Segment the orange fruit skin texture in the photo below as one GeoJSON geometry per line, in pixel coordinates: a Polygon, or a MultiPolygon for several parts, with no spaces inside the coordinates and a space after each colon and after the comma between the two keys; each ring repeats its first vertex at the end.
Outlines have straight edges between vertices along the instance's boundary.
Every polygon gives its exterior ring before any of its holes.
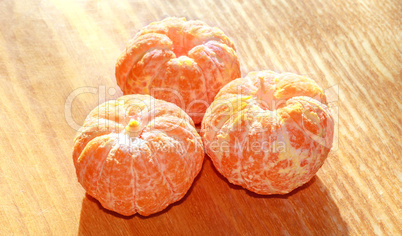
{"type": "Polygon", "coordinates": [[[216,169],[232,183],[243,187],[258,194],[286,194],[310,180],[322,165],[332,146],[334,126],[334,122],[328,107],[324,91],[311,79],[290,73],[278,74],[272,71],[250,72],[245,78],[236,79],[222,88],[206,112],[202,125],[201,135],[203,139],[206,152],[211,158],[216,169]]]}
{"type": "Polygon", "coordinates": [[[161,211],[170,204],[179,200],[185,195],[202,166],[204,152],[201,138],[194,127],[193,121],[184,111],[174,104],[154,98],[148,95],[127,95],[100,105],[90,112],[74,141],[73,158],[78,179],[88,194],[97,199],[105,208],[127,216],[137,213],[146,216],[161,211]]]}
{"type": "Polygon", "coordinates": [[[207,108],[221,88],[230,81],[241,76],[240,66],[233,42],[218,28],[209,26],[201,21],[187,21],[183,18],[170,17],[158,22],[154,22],[140,30],[128,45],[125,51],[121,54],[116,63],[115,72],[117,83],[124,94],[149,94],[156,98],[174,103],[187,112],[196,124],[200,123],[207,108]]]}

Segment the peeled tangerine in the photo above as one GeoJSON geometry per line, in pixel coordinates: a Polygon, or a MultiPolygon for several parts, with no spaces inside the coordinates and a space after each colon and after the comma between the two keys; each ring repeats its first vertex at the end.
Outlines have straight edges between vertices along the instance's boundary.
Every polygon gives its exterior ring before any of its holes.
{"type": "Polygon", "coordinates": [[[259,194],[286,194],[310,180],[322,165],[332,146],[334,123],[329,110],[324,92],[314,81],[306,77],[288,73],[278,74],[270,71],[251,72],[244,78],[236,79],[222,88],[206,112],[202,125],[202,136],[206,151],[218,171],[232,183],[241,186],[259,194]]]}
{"type": "Polygon", "coordinates": [[[200,123],[207,108],[221,88],[230,81],[240,77],[240,67],[233,42],[218,28],[209,26],[201,21],[187,21],[183,18],[176,18],[172,17],[158,22],[154,22],[140,30],[117,60],[115,71],[117,83],[124,94],[149,94],[158,99],[162,99],[174,103],[187,112],[196,124],[200,123]]]}
{"type": "Polygon", "coordinates": [[[179,200],[185,195],[202,166],[204,154],[202,143],[190,117],[176,105],[165,101],[155,99],[147,95],[128,95],[115,100],[109,101],[100,105],[89,114],[74,141],[73,159],[79,181],[89,195],[97,199],[105,208],[127,216],[137,213],[144,215],[149,215],[161,211],[170,204],[179,200]]]}

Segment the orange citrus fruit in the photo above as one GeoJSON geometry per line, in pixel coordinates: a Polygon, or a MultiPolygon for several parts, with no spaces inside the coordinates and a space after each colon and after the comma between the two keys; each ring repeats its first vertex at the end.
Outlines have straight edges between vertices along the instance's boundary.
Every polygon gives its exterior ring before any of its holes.
{"type": "Polygon", "coordinates": [[[309,181],[323,164],[332,146],[334,122],[327,105],[326,96],[323,90],[312,79],[290,73],[278,74],[271,71],[250,72],[246,77],[232,81],[222,88],[206,112],[202,124],[201,132],[206,152],[212,160],[216,169],[232,183],[241,186],[259,194],[285,194],[309,181]]]}
{"type": "Polygon", "coordinates": [[[218,28],[209,26],[201,21],[187,21],[183,18],[176,18],[172,17],[158,22],[154,22],[140,30],[132,40],[117,60],[115,71],[117,83],[122,90],[124,94],[150,94],[156,98],[165,100],[174,103],[187,112],[196,124],[201,122],[206,109],[213,100],[220,88],[230,81],[241,76],[239,63],[233,42],[218,28]]]}
{"type": "Polygon", "coordinates": [[[127,216],[137,213],[147,215],[161,211],[170,204],[179,200],[185,195],[202,166],[204,154],[201,138],[194,127],[193,121],[184,111],[174,104],[145,95],[127,95],[100,105],[89,114],[74,141],[73,159],[78,179],[88,194],[99,200],[103,207],[127,216]]]}

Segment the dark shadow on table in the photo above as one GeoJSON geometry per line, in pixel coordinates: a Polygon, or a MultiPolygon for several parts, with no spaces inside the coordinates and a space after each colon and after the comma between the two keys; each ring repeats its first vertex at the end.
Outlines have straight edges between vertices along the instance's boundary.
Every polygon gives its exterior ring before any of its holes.
{"type": "MultiPolygon", "coordinates": [[[[338,208],[332,199],[331,195],[323,184],[319,177],[315,176],[307,183],[287,194],[282,195],[278,194],[268,196],[257,194],[241,187],[231,183],[222,175],[221,175],[213,165],[211,160],[207,157],[212,170],[221,180],[225,182],[227,186],[235,191],[244,193],[256,200],[260,199],[264,200],[270,211],[269,215],[277,220],[277,225],[282,225],[280,230],[274,233],[267,229],[268,235],[277,235],[277,232],[282,235],[348,235],[348,228],[346,223],[341,216],[338,208]]],[[[260,213],[262,216],[267,214],[260,213]]]]}
{"type": "Polygon", "coordinates": [[[193,185],[183,199],[160,212],[147,217],[137,215],[126,217],[104,209],[97,200],[87,195],[83,198],[79,230],[79,235],[107,235],[170,234],[190,234],[202,235],[214,233],[219,235],[223,234],[280,235],[348,235],[348,228],[340,214],[337,206],[325,186],[318,177],[314,177],[310,182],[288,194],[267,196],[259,195],[229,183],[213,166],[211,161],[206,157],[202,171],[197,177],[193,185]]]}

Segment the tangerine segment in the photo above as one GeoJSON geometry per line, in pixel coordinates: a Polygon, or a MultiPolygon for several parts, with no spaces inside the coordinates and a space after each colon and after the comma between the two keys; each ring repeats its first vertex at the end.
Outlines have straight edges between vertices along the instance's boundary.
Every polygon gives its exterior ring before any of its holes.
{"type": "Polygon", "coordinates": [[[77,161],[80,155],[89,142],[95,138],[115,132],[119,133],[124,127],[119,124],[112,121],[100,118],[96,119],[87,116],[88,123],[92,123],[94,125],[86,126],[82,126],[78,132],[81,134],[75,138],[74,145],[74,150],[75,150],[73,158],[75,167],[77,168],[77,161]]]}
{"type": "Polygon", "coordinates": [[[184,41],[188,48],[190,49],[198,45],[203,44],[207,42],[213,41],[224,44],[231,48],[235,50],[234,44],[223,32],[223,31],[216,27],[210,27],[205,23],[199,20],[189,21],[186,24],[183,29],[184,33],[184,41]]]}
{"type": "Polygon", "coordinates": [[[160,22],[153,22],[147,26],[141,29],[135,37],[136,38],[143,35],[154,34],[154,33],[159,34],[166,35],[171,41],[174,46],[173,50],[175,55],[178,57],[184,54],[186,50],[184,40],[184,32],[183,28],[185,27],[186,23],[185,18],[179,18],[171,17],[163,20],[163,24],[160,22]]]}
{"type": "Polygon", "coordinates": [[[156,99],[148,95],[127,95],[100,105],[89,114],[74,141],[73,157],[78,179],[88,194],[99,200],[103,207],[124,215],[131,215],[136,213],[147,215],[161,211],[170,204],[179,200],[185,195],[202,166],[204,154],[201,138],[198,134],[190,117],[175,104],[156,99]]]}
{"type": "Polygon", "coordinates": [[[160,117],[156,119],[145,128],[145,131],[150,131],[143,135],[144,140],[147,140],[155,146],[150,147],[154,152],[156,160],[171,187],[175,197],[178,200],[182,198],[185,192],[184,189],[188,189],[191,185],[192,181],[198,173],[194,171],[201,168],[201,162],[193,162],[184,156],[186,151],[192,153],[197,156],[202,154],[204,151],[197,147],[197,142],[201,142],[201,138],[190,131],[187,126],[188,123],[182,122],[178,120],[167,119],[166,117],[160,117]],[[164,158],[165,154],[169,158],[164,158]],[[194,140],[198,140],[195,143],[194,140]]]}
{"type": "Polygon", "coordinates": [[[159,168],[159,170],[165,177],[166,181],[169,185],[169,187],[173,193],[173,198],[177,200],[182,198],[186,191],[190,186],[192,182],[190,176],[192,176],[187,163],[182,157],[182,146],[178,141],[162,132],[158,131],[153,131],[147,133],[144,139],[156,145],[149,148],[153,151],[155,158],[156,164],[159,168]],[[165,159],[164,155],[169,156],[165,159]]]}
{"type": "Polygon", "coordinates": [[[94,169],[94,172],[100,172],[100,179],[92,186],[97,189],[95,193],[86,192],[92,196],[96,196],[100,203],[106,208],[120,213],[124,215],[130,215],[130,209],[135,208],[134,195],[133,197],[135,183],[134,185],[135,177],[131,168],[132,162],[132,152],[125,147],[116,143],[113,148],[105,158],[100,157],[102,161],[103,165],[99,168],[94,169]],[[109,194],[103,194],[106,190],[109,194]]]}
{"type": "Polygon", "coordinates": [[[324,91],[312,80],[308,78],[288,73],[280,74],[271,71],[251,72],[246,78],[233,80],[222,88],[208,109],[203,120],[201,132],[206,152],[211,158],[217,170],[231,182],[260,194],[285,194],[307,182],[311,179],[322,165],[327,156],[332,145],[334,122],[328,108],[324,91]]]}
{"type": "Polygon", "coordinates": [[[79,181],[88,187],[87,192],[93,194],[96,192],[96,188],[98,180],[100,176],[98,169],[102,168],[102,167],[106,159],[102,158],[102,153],[109,153],[112,149],[116,142],[108,135],[101,135],[103,136],[98,136],[93,139],[86,144],[85,143],[85,148],[82,153],[76,161],[76,170],[77,176],[79,181]]]}
{"type": "Polygon", "coordinates": [[[195,123],[200,123],[204,113],[209,104],[204,101],[207,101],[206,87],[204,75],[198,65],[194,61],[194,60],[186,56],[182,56],[171,60],[162,67],[157,77],[153,78],[150,82],[150,86],[155,89],[151,90],[151,95],[163,100],[177,104],[181,107],[185,107],[185,111],[192,117],[195,123]]]}
{"type": "Polygon", "coordinates": [[[215,96],[224,85],[231,81],[232,78],[237,78],[239,75],[239,71],[236,69],[239,68],[239,63],[236,56],[236,53],[233,48],[230,47],[225,44],[219,43],[215,41],[211,41],[201,45],[197,46],[190,50],[188,54],[190,58],[193,58],[200,68],[204,75],[205,81],[208,86],[207,91],[207,99],[209,104],[212,102],[215,96]]]}
{"type": "Polygon", "coordinates": [[[124,52],[126,56],[118,58],[117,64],[119,65],[116,69],[116,75],[119,74],[120,76],[116,77],[118,85],[122,88],[123,92],[126,92],[126,87],[127,79],[130,75],[131,71],[137,68],[133,68],[142,58],[149,51],[156,50],[171,50],[173,46],[171,40],[167,36],[160,34],[146,34],[134,39],[130,44],[130,45],[124,52]]]}
{"type": "Polygon", "coordinates": [[[149,94],[157,98],[173,102],[187,112],[195,123],[200,123],[207,108],[221,87],[233,79],[240,77],[240,66],[233,42],[218,28],[209,26],[201,21],[187,21],[183,18],[168,18],[162,21],[152,23],[140,30],[117,60],[115,73],[117,82],[124,94],[149,94]]]}
{"type": "Polygon", "coordinates": [[[169,50],[159,49],[155,49],[145,54],[137,63],[133,64],[130,74],[126,77],[134,78],[124,82],[124,86],[120,86],[125,94],[132,93],[149,94],[153,91],[150,91],[150,84],[153,79],[158,75],[158,71],[166,67],[166,63],[175,58],[175,56],[173,52],[169,50]]]}
{"type": "Polygon", "coordinates": [[[137,157],[133,156],[134,162],[133,168],[136,174],[136,194],[135,198],[136,206],[138,213],[142,215],[147,215],[150,213],[158,212],[162,210],[168,206],[174,199],[173,192],[165,178],[160,170],[150,149],[149,150],[149,156],[141,155],[137,157]]]}

